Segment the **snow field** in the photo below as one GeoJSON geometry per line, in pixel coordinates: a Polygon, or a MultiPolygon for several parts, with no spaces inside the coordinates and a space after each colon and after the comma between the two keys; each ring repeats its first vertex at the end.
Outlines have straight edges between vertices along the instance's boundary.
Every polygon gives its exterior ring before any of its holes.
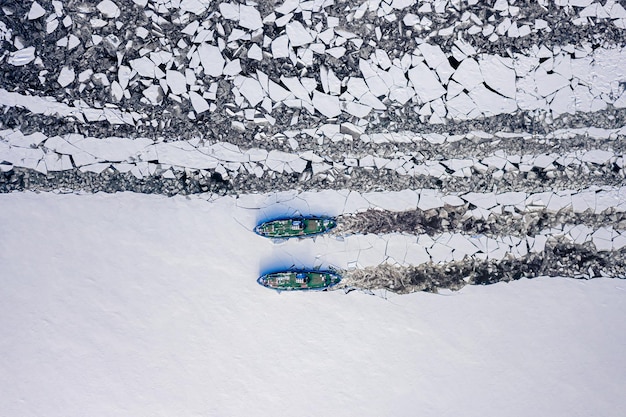
{"type": "MultiPolygon", "coordinates": [[[[281,255],[282,247],[255,235],[247,227],[267,212],[252,209],[257,196],[250,197],[245,208],[230,197],[208,202],[198,198],[169,198],[132,194],[65,195],[20,193],[0,196],[5,222],[0,222],[0,267],[4,290],[0,294],[0,369],[1,415],[91,416],[168,415],[291,416],[328,415],[338,416],[485,415],[617,416],[626,403],[620,389],[626,381],[626,361],[624,357],[626,300],[622,280],[596,279],[589,281],[544,278],[480,287],[466,287],[447,296],[422,293],[384,298],[358,293],[274,293],[254,283],[266,259],[281,255]]],[[[312,208],[322,203],[312,193],[307,196],[312,208]]]]}

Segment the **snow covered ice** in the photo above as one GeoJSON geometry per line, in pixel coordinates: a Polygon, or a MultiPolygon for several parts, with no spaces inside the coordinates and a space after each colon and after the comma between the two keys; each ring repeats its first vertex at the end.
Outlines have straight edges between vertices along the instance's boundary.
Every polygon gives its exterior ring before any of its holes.
{"type": "Polygon", "coordinates": [[[351,2],[159,0],[73,2],[7,0],[0,7],[0,261],[3,289],[0,293],[0,416],[124,416],[131,415],[328,416],[482,415],[619,416],[624,406],[624,279],[626,275],[626,48],[626,11],[619,2],[586,0],[465,2],[396,0],[351,2]],[[278,294],[256,284],[259,275],[283,268],[336,268],[344,278],[332,291],[278,294]],[[253,234],[254,225],[272,218],[308,215],[335,217],[338,228],[314,238],[275,242],[253,234]]]}
{"type": "MultiPolygon", "coordinates": [[[[522,416],[534,411],[554,415],[618,415],[622,406],[624,328],[620,318],[626,313],[622,281],[607,278],[588,281],[548,278],[482,287],[467,287],[459,292],[442,295],[423,293],[383,298],[357,293],[276,294],[257,285],[253,279],[262,263],[282,261],[276,246],[248,230],[256,222],[254,210],[238,207],[237,199],[226,197],[212,201],[131,194],[62,195],[25,193],[0,196],[5,217],[13,221],[2,223],[1,258],[4,288],[0,305],[3,336],[1,363],[9,378],[2,378],[3,415],[123,415],[127,414],[272,415],[409,415],[421,409],[428,415],[443,414],[483,415],[492,413],[522,416]],[[285,397],[285,387],[308,386],[309,396],[285,397]]],[[[289,243],[295,262],[307,263],[315,255],[289,243]]]]}

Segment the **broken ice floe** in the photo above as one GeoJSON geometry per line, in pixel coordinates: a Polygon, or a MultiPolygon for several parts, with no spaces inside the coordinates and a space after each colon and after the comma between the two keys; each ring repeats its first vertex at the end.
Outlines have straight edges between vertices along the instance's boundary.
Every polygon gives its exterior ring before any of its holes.
{"type": "MultiPolygon", "coordinates": [[[[400,17],[394,14],[411,6],[413,2],[366,2],[343,18],[331,17],[325,9],[331,4],[305,3],[278,6],[269,15],[256,5],[224,2],[212,7],[210,1],[186,0],[182,2],[159,2],[145,10],[145,17],[152,20],[154,33],[162,40],[163,48],[141,48],[138,53],[123,53],[124,43],[113,34],[92,35],[93,44],[102,42],[114,49],[120,68],[131,68],[133,72],[115,80],[103,73],[94,74],[106,86],[110,86],[110,104],[124,106],[124,99],[143,96],[143,103],[155,106],[188,102],[191,119],[217,108],[210,88],[222,79],[233,86],[232,104],[241,109],[263,107],[254,120],[257,126],[274,125],[277,108],[302,109],[326,119],[340,117],[367,119],[379,112],[385,113],[409,104],[423,123],[434,123],[525,111],[549,111],[553,117],[567,113],[600,111],[611,105],[621,108],[626,105],[626,94],[615,80],[624,80],[624,48],[587,50],[573,47],[535,48],[525,54],[515,53],[507,57],[481,52],[467,42],[456,40],[449,52],[423,38],[415,49],[396,56],[371,40],[372,52],[358,59],[358,69],[340,77],[330,68],[320,65],[320,73],[275,79],[258,68],[248,73],[245,59],[267,62],[287,58],[294,65],[314,66],[318,55],[329,53],[343,63],[348,46],[356,51],[364,44],[363,34],[351,32],[339,25],[363,18],[367,9],[392,22],[400,17]],[[159,24],[175,8],[183,14],[171,22],[182,27],[183,38],[175,45],[170,45],[159,24]],[[228,34],[216,18],[220,16],[236,25],[228,34]],[[313,25],[311,18],[316,12],[325,15],[324,23],[313,25]],[[270,38],[264,28],[273,25],[276,30],[270,38]],[[292,19],[294,13],[302,13],[307,19],[292,19]],[[200,20],[198,16],[206,12],[212,20],[200,20]],[[247,51],[246,56],[238,56],[239,51],[247,51]]],[[[482,31],[490,37],[496,34],[519,37],[541,29],[522,24],[524,11],[505,1],[499,1],[493,7],[498,13],[482,31]]],[[[624,19],[624,9],[616,2],[587,4],[581,13],[587,18],[608,18],[615,22],[624,19]]],[[[101,23],[91,22],[95,31],[107,25],[107,20],[121,19],[121,9],[115,1],[105,0],[88,10],[99,13],[101,23]]],[[[13,52],[8,61],[14,65],[27,65],[34,60],[34,48],[23,44],[21,49],[13,52]]],[[[427,3],[419,7],[419,14],[447,14],[456,8],[451,2],[427,3]]],[[[71,49],[76,48],[81,41],[75,34],[67,34],[57,45],[71,49]]],[[[85,81],[70,86],[67,69],[55,75],[62,86],[85,89],[85,81]]],[[[406,14],[402,22],[414,29],[427,23],[413,14],[406,14]]],[[[459,20],[479,26],[484,24],[476,13],[468,11],[459,20]]],[[[46,11],[34,1],[28,19],[42,18],[46,11]]],[[[62,8],[56,7],[49,25],[64,15],[62,8]]],[[[244,129],[243,114],[235,111],[230,115],[241,119],[234,125],[244,129]]],[[[73,23],[69,15],[64,18],[64,25],[73,23]]],[[[134,2],[140,7],[146,7],[147,1],[134,2]]],[[[42,72],[39,79],[46,81],[46,74],[42,72]]],[[[583,4],[569,5],[579,9],[583,4]]],[[[124,48],[132,48],[132,40],[124,48]]],[[[379,28],[375,38],[380,41],[379,28]]]]}
{"type": "Polygon", "coordinates": [[[11,53],[8,59],[8,63],[15,66],[23,66],[28,64],[34,60],[35,56],[36,48],[31,46],[32,47],[27,47],[11,53]]]}
{"type": "MultiPolygon", "coordinates": [[[[481,175],[487,172],[500,173],[540,171],[548,173],[557,169],[580,167],[590,170],[597,166],[604,166],[612,167],[618,163],[623,165],[624,155],[607,150],[596,149],[557,153],[530,155],[517,155],[500,152],[484,157],[442,159],[438,161],[425,161],[419,152],[403,153],[396,152],[386,157],[369,155],[363,156],[344,154],[341,159],[331,159],[327,156],[322,156],[310,151],[288,153],[271,149],[265,158],[251,161],[249,154],[257,155],[259,150],[255,148],[243,150],[236,146],[221,142],[211,145],[194,146],[184,141],[173,141],[165,143],[151,143],[142,145],[142,151],[133,158],[146,161],[151,160],[163,164],[184,168],[207,169],[216,169],[218,165],[214,160],[233,161],[223,157],[223,149],[229,146],[231,154],[237,154],[237,162],[245,162],[252,166],[247,171],[254,171],[254,166],[259,165],[263,171],[278,173],[303,173],[310,162],[313,176],[331,170],[335,176],[347,170],[366,169],[388,170],[402,176],[431,176],[439,178],[452,177],[470,177],[474,175],[481,175]],[[184,152],[176,151],[183,148],[184,152]]],[[[130,139],[112,138],[108,140],[92,138],[85,138],[80,135],[66,135],[67,140],[72,146],[60,152],[73,156],[73,152],[82,152],[86,142],[96,141],[100,144],[97,149],[88,151],[96,162],[120,162],[133,163],[129,158],[112,159],[107,156],[116,148],[126,149],[125,143],[137,143],[130,139]]],[[[243,168],[239,165],[229,165],[224,174],[236,175],[243,168]]],[[[17,166],[21,163],[8,152],[3,159],[17,166]]],[[[1,133],[5,141],[16,132],[8,130],[1,133]]],[[[47,140],[41,145],[50,148],[47,140]]]]}
{"type": "MultiPolygon", "coordinates": [[[[83,123],[97,121],[107,121],[113,125],[120,124],[127,124],[134,125],[136,121],[143,119],[147,117],[136,112],[123,112],[118,109],[110,108],[99,109],[90,107],[84,103],[79,102],[79,106],[71,106],[67,104],[58,102],[52,97],[28,96],[17,93],[7,91],[0,88],[0,105],[11,107],[17,107],[24,108],[36,114],[51,115],[61,117],[72,117],[83,123]]],[[[68,68],[60,80],[64,83],[74,79],[74,72],[68,68]]]]}

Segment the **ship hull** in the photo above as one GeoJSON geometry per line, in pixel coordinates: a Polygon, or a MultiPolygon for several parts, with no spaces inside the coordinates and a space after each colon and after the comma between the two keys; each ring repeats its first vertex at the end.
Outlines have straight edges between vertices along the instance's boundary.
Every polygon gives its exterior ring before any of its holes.
{"type": "Polygon", "coordinates": [[[293,270],[292,270],[284,271],[266,274],[258,278],[257,282],[264,287],[280,291],[309,290],[323,290],[331,287],[337,284],[341,281],[341,276],[334,272],[330,271],[293,270]]]}
{"type": "Polygon", "coordinates": [[[262,223],[254,229],[257,234],[264,237],[278,239],[286,239],[296,237],[305,237],[314,236],[327,232],[337,226],[335,219],[324,217],[300,217],[298,218],[288,218],[278,219],[262,223]]]}

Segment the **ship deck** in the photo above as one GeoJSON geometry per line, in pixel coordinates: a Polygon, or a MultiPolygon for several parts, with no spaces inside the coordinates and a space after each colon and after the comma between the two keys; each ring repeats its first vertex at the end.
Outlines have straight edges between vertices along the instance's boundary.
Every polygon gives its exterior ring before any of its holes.
{"type": "Polygon", "coordinates": [[[312,235],[324,232],[335,226],[333,221],[330,223],[325,224],[325,220],[328,221],[328,219],[324,219],[312,218],[308,219],[280,219],[264,223],[257,228],[257,233],[270,237],[292,237],[312,235]]]}
{"type": "Polygon", "coordinates": [[[281,290],[293,290],[322,289],[334,285],[340,281],[340,277],[334,273],[328,272],[313,272],[291,271],[268,274],[260,278],[259,283],[269,288],[281,290]],[[301,274],[305,274],[304,278],[301,274]]]}

